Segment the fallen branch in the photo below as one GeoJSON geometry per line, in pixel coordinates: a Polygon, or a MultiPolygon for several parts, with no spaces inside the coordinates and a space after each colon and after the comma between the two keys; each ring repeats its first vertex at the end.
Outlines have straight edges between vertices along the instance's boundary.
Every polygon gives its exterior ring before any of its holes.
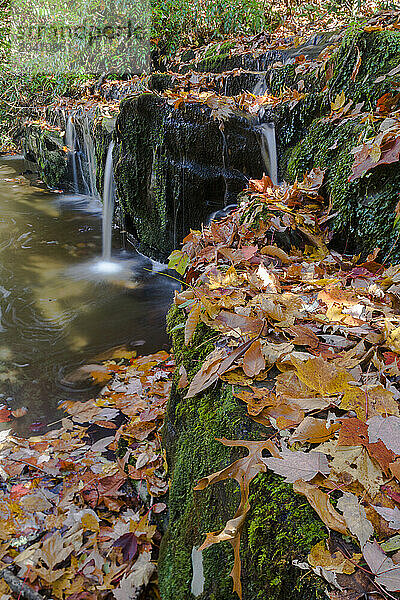
{"type": "Polygon", "coordinates": [[[21,598],[25,600],[44,600],[44,597],[35,591],[27,584],[23,582],[20,578],[15,575],[8,569],[4,568],[0,573],[0,578],[3,578],[10,588],[15,594],[18,594],[18,598],[21,598]]]}

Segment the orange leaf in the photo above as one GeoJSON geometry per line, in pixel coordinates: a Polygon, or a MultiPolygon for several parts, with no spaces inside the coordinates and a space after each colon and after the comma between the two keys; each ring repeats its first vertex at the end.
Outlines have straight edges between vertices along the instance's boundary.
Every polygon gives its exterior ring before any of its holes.
{"type": "Polygon", "coordinates": [[[331,529],[345,535],[348,534],[346,523],[343,517],[336,510],[332,505],[327,494],[321,491],[318,487],[299,479],[293,483],[293,490],[297,493],[304,495],[325,524],[331,529]]]}
{"type": "Polygon", "coordinates": [[[248,377],[253,377],[262,371],[265,367],[265,360],[262,352],[260,340],[256,340],[244,354],[243,363],[243,370],[248,377]]]}
{"type": "Polygon", "coordinates": [[[199,302],[197,302],[190,312],[185,325],[185,345],[188,345],[192,338],[200,318],[201,306],[199,302]]]}
{"type": "Polygon", "coordinates": [[[333,424],[327,428],[325,420],[314,418],[308,415],[297,428],[290,438],[290,443],[298,442],[321,443],[329,439],[333,434],[336,431],[340,428],[340,424],[333,424]]]}

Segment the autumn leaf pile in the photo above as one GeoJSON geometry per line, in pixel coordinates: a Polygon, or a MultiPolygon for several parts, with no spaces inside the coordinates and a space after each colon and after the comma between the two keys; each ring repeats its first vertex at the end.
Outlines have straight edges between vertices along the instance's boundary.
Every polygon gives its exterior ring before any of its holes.
{"type": "MultiPolygon", "coordinates": [[[[249,55],[256,58],[270,51],[289,50],[307,42],[314,35],[319,35],[323,32],[338,32],[348,25],[353,18],[349,19],[348,6],[343,2],[343,13],[337,10],[311,11],[301,10],[301,3],[297,3],[300,10],[296,12],[296,3],[288,3],[284,0],[281,2],[272,2],[269,9],[280,16],[281,24],[273,31],[263,31],[254,35],[228,36],[220,43],[212,42],[206,46],[198,47],[197,42],[193,46],[180,48],[176,54],[169,59],[168,64],[173,71],[177,66],[188,65],[200,61],[206,57],[212,47],[216,55],[223,52],[226,41],[230,42],[229,56],[242,56],[249,55]],[[183,60],[189,49],[195,58],[187,62],[183,60]]],[[[365,0],[358,8],[357,17],[365,20],[365,31],[395,30],[400,28],[397,10],[390,10],[376,14],[378,3],[373,0],[365,0]]],[[[325,6],[322,2],[318,2],[320,8],[325,6]]]]}
{"type": "Polygon", "coordinates": [[[180,88],[176,91],[168,90],[162,94],[172,106],[176,109],[182,104],[202,104],[211,107],[213,118],[226,119],[238,111],[248,112],[251,115],[257,115],[262,107],[268,107],[272,108],[283,102],[290,102],[291,109],[301,100],[306,96],[296,90],[287,89],[281,92],[280,96],[274,96],[268,93],[261,95],[254,94],[250,92],[243,92],[236,96],[222,96],[212,91],[202,91],[194,90],[188,92],[180,88]]]}
{"type": "Polygon", "coordinates": [[[241,492],[241,505],[222,530],[208,533],[201,549],[225,540],[233,544],[235,559],[232,575],[235,591],[241,596],[239,547],[241,530],[248,510],[249,484],[258,473],[271,470],[293,486],[295,492],[305,497],[329,530],[329,539],[314,546],[306,562],[297,565],[323,575],[331,585],[330,599],[356,599],[373,592],[375,598],[393,598],[393,592],[400,591],[400,388],[400,266],[390,266],[379,259],[379,249],[366,259],[344,256],[327,248],[329,234],[324,228],[330,213],[319,192],[325,173],[317,168],[296,184],[275,186],[268,177],[251,182],[238,208],[225,218],[185,237],[182,250],[173,251],[170,265],[183,275],[183,289],[175,294],[175,304],[185,316],[185,344],[190,348],[192,337],[200,321],[215,331],[215,346],[190,382],[182,371],[180,385],[189,399],[222,380],[247,407],[248,417],[265,426],[265,437],[259,441],[219,440],[226,445],[246,448],[249,454],[221,471],[199,481],[196,490],[229,478],[237,479],[241,492]]]}
{"type": "MultiPolygon", "coordinates": [[[[0,517],[0,553],[1,567],[10,569],[31,588],[55,599],[82,600],[140,598],[144,588],[155,575],[155,562],[161,537],[155,526],[155,516],[166,510],[166,504],[155,499],[164,494],[168,488],[159,434],[169,393],[174,365],[171,356],[164,352],[137,358],[121,352],[101,365],[90,365],[81,369],[76,377],[90,376],[103,387],[99,396],[85,402],[66,401],[63,406],[66,413],[60,427],[42,436],[26,439],[14,437],[10,429],[0,433],[1,466],[0,517]]],[[[3,600],[12,598],[7,584],[1,579],[0,586],[3,600]]],[[[157,598],[156,587],[152,583],[145,598],[157,598]]]]}

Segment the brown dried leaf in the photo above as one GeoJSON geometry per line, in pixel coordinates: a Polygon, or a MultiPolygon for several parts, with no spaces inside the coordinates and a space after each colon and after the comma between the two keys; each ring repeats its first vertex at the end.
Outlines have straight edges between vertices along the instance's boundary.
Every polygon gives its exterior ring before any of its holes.
{"type": "Polygon", "coordinates": [[[201,309],[201,305],[198,301],[194,306],[190,312],[185,324],[185,331],[184,329],[185,337],[185,345],[188,345],[191,340],[193,336],[197,326],[200,319],[201,309]]]}
{"type": "Polygon", "coordinates": [[[326,542],[323,540],[315,545],[311,550],[308,556],[308,562],[315,567],[321,567],[329,571],[336,573],[352,574],[355,570],[355,566],[338,550],[332,555],[326,546],[326,542]]]}
{"type": "Polygon", "coordinates": [[[226,356],[225,350],[217,349],[212,351],[205,360],[200,369],[194,377],[189,387],[189,389],[185,397],[186,399],[194,397],[197,394],[206,389],[218,379],[218,370],[222,361],[226,356]]]}
{"type": "Polygon", "coordinates": [[[345,535],[349,534],[348,533],[345,520],[330,503],[329,496],[316,486],[299,479],[293,483],[293,489],[294,491],[305,496],[314,510],[315,510],[327,527],[345,535]]]}
{"type": "Polygon", "coordinates": [[[243,370],[248,377],[253,377],[262,371],[265,367],[265,360],[262,351],[260,340],[256,340],[245,353],[243,359],[243,370]]]}
{"type": "Polygon", "coordinates": [[[218,441],[229,447],[246,447],[250,453],[246,456],[237,460],[224,469],[200,480],[194,489],[203,490],[209,485],[228,479],[235,479],[239,484],[241,495],[240,503],[234,518],[228,521],[222,531],[207,533],[207,537],[200,550],[222,541],[229,541],[234,549],[234,564],[230,575],[233,580],[235,592],[242,598],[242,590],[240,578],[241,572],[240,558],[239,553],[241,532],[246,515],[249,509],[249,486],[251,482],[259,473],[267,470],[262,454],[265,449],[274,455],[279,454],[272,441],[254,441],[228,440],[223,438],[218,441]]]}
{"type": "Polygon", "coordinates": [[[326,421],[322,419],[317,419],[310,416],[305,418],[292,435],[289,440],[290,444],[297,442],[321,443],[327,440],[340,428],[340,424],[333,424],[328,427],[326,421]]]}

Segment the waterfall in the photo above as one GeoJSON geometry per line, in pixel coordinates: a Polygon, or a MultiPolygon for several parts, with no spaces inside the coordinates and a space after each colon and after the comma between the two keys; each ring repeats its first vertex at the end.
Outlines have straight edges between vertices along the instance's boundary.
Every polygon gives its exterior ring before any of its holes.
{"type": "Polygon", "coordinates": [[[108,148],[104,174],[103,199],[102,237],[102,259],[106,262],[111,262],[112,229],[114,209],[115,191],[115,185],[113,173],[113,157],[114,141],[111,141],[108,148]]]}
{"type": "Polygon", "coordinates": [[[227,146],[227,142],[223,127],[223,126],[222,122],[219,128],[222,136],[223,143],[222,148],[222,153],[223,173],[223,177],[225,186],[224,199],[224,207],[227,206],[228,200],[228,184],[226,174],[226,168],[227,146]]]}
{"type": "Polygon", "coordinates": [[[86,181],[87,190],[90,197],[94,198],[98,198],[98,193],[96,185],[96,164],[95,147],[94,142],[92,136],[90,132],[90,128],[89,121],[86,115],[84,119],[83,132],[83,138],[84,148],[83,148],[85,159],[88,178],[88,184],[86,181]]]}
{"type": "Polygon", "coordinates": [[[66,145],[69,150],[69,158],[72,169],[73,181],[73,192],[78,193],[78,175],[76,153],[76,133],[73,121],[73,117],[71,115],[68,117],[65,136],[66,145]]]}
{"type": "Polygon", "coordinates": [[[276,186],[278,183],[278,170],[277,147],[276,140],[275,125],[272,121],[268,123],[263,123],[257,127],[261,137],[260,142],[261,152],[266,170],[272,181],[276,186]]]}

